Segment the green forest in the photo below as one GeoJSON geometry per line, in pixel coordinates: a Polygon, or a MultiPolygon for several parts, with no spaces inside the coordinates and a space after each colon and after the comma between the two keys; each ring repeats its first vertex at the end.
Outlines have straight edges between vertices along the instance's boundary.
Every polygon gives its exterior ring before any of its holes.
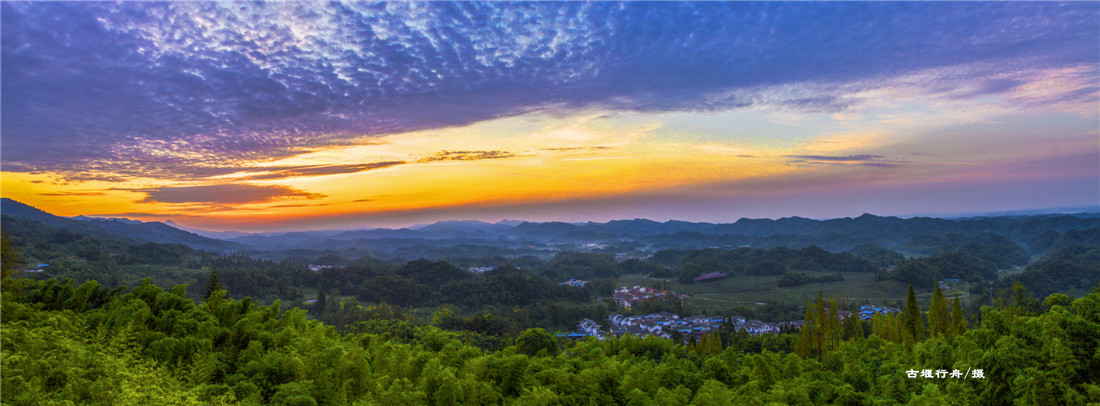
{"type": "Polygon", "coordinates": [[[440,311],[431,324],[412,323],[405,314],[376,306],[361,307],[349,301],[339,304],[344,312],[357,314],[357,321],[342,330],[310,318],[304,310],[229,298],[215,286],[201,302],[187,298],[185,284],[166,290],[145,281],[130,289],[102,287],[99,283],[6,278],[2,295],[2,402],[14,405],[78,404],[101,405],[198,404],[351,405],[382,404],[526,404],[733,405],[798,404],[962,404],[1081,405],[1100,401],[1100,288],[1079,299],[1056,293],[1039,301],[1018,284],[997,306],[984,306],[979,315],[964,315],[957,299],[951,304],[939,291],[926,308],[920,308],[911,292],[904,314],[874,318],[870,323],[838,318],[836,300],[818,299],[806,307],[806,326],[794,334],[750,336],[743,332],[718,331],[686,344],[650,336],[564,342],[542,328],[529,328],[503,343],[475,331],[449,331],[439,326],[453,321],[440,311]],[[984,375],[966,378],[910,377],[906,371],[974,371],[981,369],[984,375]],[[969,316],[981,321],[969,326],[969,316]]]}
{"type": "Polygon", "coordinates": [[[56,224],[3,215],[3,273],[0,314],[0,403],[18,405],[273,404],[277,405],[456,404],[588,405],[949,404],[1083,405],[1100,403],[1100,250],[1094,229],[1037,232],[1027,241],[984,232],[920,234],[890,249],[868,243],[833,252],[810,243],[801,247],[673,248],[622,258],[610,252],[561,250],[550,256],[476,256],[457,245],[446,249],[471,255],[432,260],[379,259],[363,253],[288,250],[280,260],[87,232],[55,219],[56,224]],[[565,338],[583,318],[606,323],[610,314],[641,315],[659,312],[727,318],[722,328],[701,336],[565,338]],[[639,285],[686,294],[687,299],[654,299],[623,309],[610,297],[617,286],[639,285]],[[799,322],[777,334],[752,335],[733,326],[737,316],[769,322],[799,322]],[[863,304],[885,305],[903,310],[861,320],[856,313],[863,304]],[[696,283],[692,278],[708,272],[728,273],[728,277],[696,283]],[[572,278],[587,280],[582,288],[558,284],[572,278]]]}

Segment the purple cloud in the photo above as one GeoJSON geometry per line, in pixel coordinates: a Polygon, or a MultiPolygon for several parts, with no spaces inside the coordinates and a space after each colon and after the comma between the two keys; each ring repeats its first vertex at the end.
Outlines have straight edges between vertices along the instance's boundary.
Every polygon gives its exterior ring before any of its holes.
{"type": "MultiPolygon", "coordinates": [[[[0,111],[4,171],[60,171],[75,176],[92,171],[115,177],[198,178],[229,173],[251,161],[292,156],[307,148],[347,144],[368,136],[462,124],[534,111],[599,107],[635,111],[713,110],[759,106],[807,111],[840,111],[856,102],[828,87],[936,68],[974,64],[1051,68],[1095,65],[1100,28],[1098,3],[628,3],[231,3],[1,3],[0,83],[4,101],[0,111]],[[822,84],[821,94],[761,95],[761,88],[798,83],[822,84]]],[[[975,90],[973,96],[1011,92],[1019,83],[994,80],[975,90]]],[[[1095,92],[1086,90],[1076,97],[1095,99],[1095,92]]],[[[989,72],[973,72],[971,78],[982,78],[989,72]]]]}

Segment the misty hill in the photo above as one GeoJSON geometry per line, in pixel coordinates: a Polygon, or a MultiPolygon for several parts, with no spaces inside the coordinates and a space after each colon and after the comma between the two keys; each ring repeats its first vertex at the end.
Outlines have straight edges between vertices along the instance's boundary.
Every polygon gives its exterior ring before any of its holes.
{"type": "Polygon", "coordinates": [[[1072,242],[1092,241],[1100,226],[1100,217],[1093,215],[1047,215],[950,219],[923,217],[905,219],[864,214],[858,217],[823,220],[794,217],[778,219],[742,219],[726,224],[696,223],[681,221],[659,222],[643,219],[609,221],[605,223],[511,222],[447,221],[407,228],[252,235],[230,239],[261,251],[295,248],[320,251],[353,250],[376,253],[391,259],[402,259],[471,257],[473,252],[510,256],[532,255],[547,258],[556,252],[583,251],[618,253],[641,257],[663,249],[734,248],[803,248],[814,245],[832,252],[845,252],[860,247],[875,246],[897,251],[906,255],[928,256],[962,249],[980,257],[1011,254],[996,262],[1001,266],[1025,264],[1028,256],[1072,242]]]}
{"type": "Polygon", "coordinates": [[[897,245],[921,235],[956,233],[967,237],[990,233],[1000,235],[1021,244],[1028,244],[1035,235],[1050,230],[1063,233],[1073,230],[1083,230],[1100,227],[1100,217],[1089,215],[1048,215],[1005,217],[982,217],[958,219],[949,219],[922,217],[911,218],[887,217],[865,214],[858,217],[823,220],[817,220],[799,217],[788,217],[775,220],[742,218],[733,223],[721,224],[697,223],[674,221],[662,223],[641,219],[579,224],[555,223],[526,223],[514,229],[514,233],[530,236],[538,235],[553,236],[564,234],[568,231],[587,231],[625,237],[658,236],[691,233],[713,236],[748,237],[764,237],[787,236],[809,237],[815,241],[839,237],[846,243],[862,240],[870,240],[883,245],[897,245]]]}
{"type": "Polygon", "coordinates": [[[433,238],[495,238],[515,227],[515,224],[505,223],[489,223],[477,221],[441,221],[429,225],[413,227],[412,228],[426,236],[433,238]]]}
{"type": "Polygon", "coordinates": [[[114,231],[136,241],[166,244],[180,244],[201,250],[226,251],[239,248],[235,243],[205,237],[169,226],[159,222],[151,222],[129,223],[108,219],[92,219],[86,221],[99,228],[114,231]]]}
{"type": "Polygon", "coordinates": [[[283,250],[292,249],[314,245],[321,242],[332,241],[335,236],[341,233],[338,231],[307,231],[303,232],[292,232],[269,234],[257,234],[227,239],[229,241],[257,249],[268,250],[283,250]]]}
{"type": "MultiPolygon", "coordinates": [[[[162,223],[166,225],[187,232],[205,237],[214,239],[223,240],[256,234],[256,233],[233,231],[209,231],[196,229],[185,227],[176,223],[169,219],[162,223]]],[[[76,216],[80,218],[84,216],[76,216]]]]}
{"type": "Polygon", "coordinates": [[[96,237],[145,243],[172,244],[181,244],[197,249],[225,252],[241,248],[239,244],[204,237],[157,222],[142,222],[126,219],[105,219],[85,217],[67,218],[54,215],[28,205],[4,197],[0,202],[0,215],[41,223],[48,226],[96,237]]]}
{"type": "Polygon", "coordinates": [[[213,234],[222,240],[207,238],[177,227],[155,222],[144,223],[126,219],[62,218],[5,198],[0,209],[6,215],[28,219],[72,231],[96,236],[142,242],[177,243],[208,250],[247,250],[259,256],[274,256],[276,251],[297,250],[327,253],[346,252],[350,259],[368,251],[389,259],[450,258],[471,257],[480,254],[514,257],[529,255],[547,258],[564,251],[588,251],[643,257],[663,249],[736,248],[804,248],[812,245],[837,253],[869,246],[881,247],[909,256],[928,256],[961,250],[982,258],[1005,257],[994,262],[1000,267],[1027,263],[1029,256],[1038,255],[1075,243],[1088,243],[1100,240],[1100,217],[1094,214],[979,217],[952,219],[926,217],[904,218],[864,214],[858,217],[822,220],[794,217],[776,219],[740,219],[732,223],[719,224],[678,221],[659,222],[645,219],[617,220],[603,223],[446,221],[400,229],[339,230],[236,235],[229,233],[213,234]]]}
{"type": "Polygon", "coordinates": [[[554,238],[566,233],[581,230],[583,226],[561,222],[525,222],[518,225],[509,231],[509,235],[516,237],[522,237],[540,239],[554,238]]]}
{"type": "Polygon", "coordinates": [[[1016,282],[1021,282],[1030,290],[1039,297],[1044,297],[1052,293],[1058,292],[1072,294],[1084,293],[1094,288],[1100,281],[1100,244],[1070,244],[1053,251],[1040,260],[1032,264],[1023,272],[998,281],[998,289],[1009,289],[1016,282]]]}
{"type": "Polygon", "coordinates": [[[114,231],[94,227],[95,225],[72,219],[56,216],[31,206],[3,197],[0,201],[0,215],[8,216],[35,221],[50,226],[95,236],[114,238],[126,238],[114,231]]]}
{"type": "Polygon", "coordinates": [[[865,214],[858,217],[823,220],[816,220],[794,217],[776,220],[760,219],[742,219],[732,224],[719,224],[703,233],[760,236],[783,234],[792,234],[818,236],[843,235],[900,241],[926,234],[955,233],[970,235],[989,233],[999,234],[1021,243],[1026,243],[1030,235],[1047,230],[1063,232],[1075,229],[1086,229],[1100,226],[1100,219],[1092,216],[1050,215],[1019,217],[982,217],[959,219],[949,219],[922,217],[904,219],[896,217],[883,217],[865,214]]]}
{"type": "Polygon", "coordinates": [[[427,238],[424,234],[418,231],[402,228],[404,229],[377,229],[350,231],[343,232],[335,235],[331,238],[338,240],[377,239],[408,239],[427,238]]]}

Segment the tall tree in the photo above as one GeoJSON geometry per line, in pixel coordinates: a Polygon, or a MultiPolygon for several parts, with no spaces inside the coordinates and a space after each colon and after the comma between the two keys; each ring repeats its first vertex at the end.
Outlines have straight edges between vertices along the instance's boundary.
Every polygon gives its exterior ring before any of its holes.
{"type": "Polygon", "coordinates": [[[815,328],[815,313],[813,303],[807,306],[804,316],[804,322],[800,330],[797,338],[795,350],[801,357],[808,358],[815,354],[814,345],[815,341],[813,336],[813,332],[815,328]]]}
{"type": "Polygon", "coordinates": [[[921,311],[917,302],[913,286],[909,285],[906,307],[904,311],[904,319],[903,326],[905,333],[913,339],[913,341],[918,341],[923,338],[924,325],[921,316],[921,311]]]}
{"type": "MultiPolygon", "coordinates": [[[[863,328],[858,313],[852,310],[843,321],[844,340],[850,340],[856,338],[863,338],[863,328]]],[[[841,307],[847,307],[845,302],[841,307]]]]}
{"type": "Polygon", "coordinates": [[[221,284],[219,275],[217,267],[212,267],[211,271],[209,272],[208,279],[204,294],[204,300],[209,299],[212,294],[218,290],[222,290],[223,288],[221,284]]]}
{"type": "Polygon", "coordinates": [[[829,324],[827,320],[827,310],[820,290],[815,307],[815,328],[812,332],[815,340],[814,348],[820,361],[820,359],[826,347],[826,334],[829,324]]]}
{"type": "Polygon", "coordinates": [[[843,332],[839,317],[838,302],[835,296],[830,302],[830,306],[827,318],[826,328],[824,332],[826,335],[826,343],[825,350],[831,350],[837,348],[842,340],[843,336],[843,332]]]}
{"type": "Polygon", "coordinates": [[[947,334],[949,327],[949,316],[946,302],[939,286],[937,285],[934,290],[931,302],[929,305],[928,320],[931,330],[933,334],[947,334]]]}
{"type": "Polygon", "coordinates": [[[875,313],[872,317],[871,321],[872,329],[872,333],[887,341],[896,342],[901,342],[900,335],[901,330],[897,321],[899,318],[897,313],[875,313]]]}
{"type": "Polygon", "coordinates": [[[315,303],[312,309],[315,317],[320,317],[324,311],[327,303],[327,299],[324,287],[318,287],[318,295],[315,303]]]}
{"type": "Polygon", "coordinates": [[[1016,314],[1032,314],[1038,307],[1038,301],[1030,297],[1030,294],[1025,286],[1017,280],[1013,285],[1010,292],[1011,298],[1011,303],[1009,307],[1010,311],[1016,314]]]}
{"type": "Polygon", "coordinates": [[[962,307],[957,293],[956,293],[952,304],[951,315],[952,331],[957,334],[962,334],[966,332],[967,326],[967,321],[962,311],[962,307]]]}
{"type": "Polygon", "coordinates": [[[837,300],[833,299],[831,305],[827,306],[820,292],[816,302],[811,302],[807,307],[804,317],[804,323],[800,330],[795,346],[795,350],[804,357],[815,357],[820,360],[824,354],[838,347],[844,334],[838,317],[837,300]]]}
{"type": "Polygon", "coordinates": [[[722,351],[722,344],[719,332],[711,332],[704,335],[699,343],[695,347],[695,351],[699,354],[705,357],[709,357],[717,354],[722,351]]]}

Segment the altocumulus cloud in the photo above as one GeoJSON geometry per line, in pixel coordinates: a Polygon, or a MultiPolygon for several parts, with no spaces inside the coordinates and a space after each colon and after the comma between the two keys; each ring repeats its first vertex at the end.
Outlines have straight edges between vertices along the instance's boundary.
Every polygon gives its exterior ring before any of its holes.
{"type": "MultiPolygon", "coordinates": [[[[857,101],[846,97],[844,83],[873,83],[878,78],[943,67],[972,65],[1053,68],[1095,64],[1098,4],[944,3],[933,4],[711,3],[357,3],[36,3],[2,2],[2,105],[0,109],[5,171],[59,171],[76,175],[93,169],[109,175],[172,178],[202,177],[253,161],[290,156],[309,148],[350,143],[368,136],[467,123],[539,110],[590,108],[649,111],[729,109],[756,106],[816,111],[844,110],[857,101]]],[[[1010,91],[1017,83],[1001,81],[978,89],[985,94],[1010,91]]],[[[974,71],[977,79],[990,72],[974,71]]]]}
{"type": "Polygon", "coordinates": [[[790,163],[799,164],[834,165],[855,165],[871,167],[886,168],[908,163],[907,161],[892,159],[887,159],[880,155],[874,155],[859,154],[855,155],[837,156],[815,155],[786,155],[790,163]]]}
{"type": "Polygon", "coordinates": [[[285,186],[273,185],[267,186],[244,184],[220,184],[212,185],[148,188],[132,190],[144,193],[148,196],[138,203],[194,203],[231,205],[235,204],[260,203],[291,199],[314,199],[324,197],[323,195],[304,192],[285,186]]]}

